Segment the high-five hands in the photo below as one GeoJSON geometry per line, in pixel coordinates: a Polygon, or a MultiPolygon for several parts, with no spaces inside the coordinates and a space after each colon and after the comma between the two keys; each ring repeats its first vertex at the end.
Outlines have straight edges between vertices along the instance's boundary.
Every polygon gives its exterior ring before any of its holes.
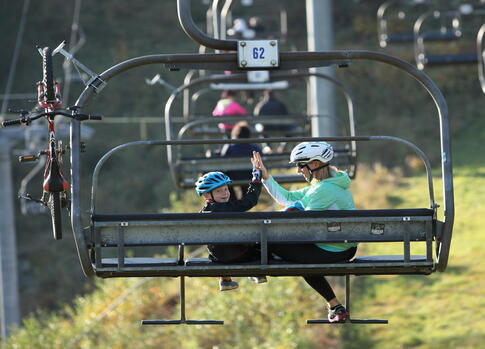
{"type": "Polygon", "coordinates": [[[253,163],[253,168],[261,171],[262,177],[263,180],[267,180],[269,177],[268,171],[264,165],[263,161],[259,152],[253,151],[253,156],[251,159],[252,165],[253,163]]]}

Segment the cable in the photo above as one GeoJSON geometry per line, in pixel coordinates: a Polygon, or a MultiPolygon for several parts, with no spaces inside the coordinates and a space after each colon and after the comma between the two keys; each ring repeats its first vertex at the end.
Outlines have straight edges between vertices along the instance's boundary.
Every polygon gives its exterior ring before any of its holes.
{"type": "MultiPolygon", "coordinates": [[[[74,55],[77,50],[85,43],[85,38],[83,33],[79,25],[80,12],[82,0],[76,0],[75,3],[74,10],[73,19],[71,27],[71,33],[69,43],[70,46],[69,51],[70,54],[74,55]],[[79,40],[77,40],[78,33],[81,33],[79,40]]],[[[67,102],[69,102],[70,87],[72,78],[71,67],[70,62],[66,59],[63,66],[64,68],[64,80],[63,97],[66,105],[71,105],[67,102]]],[[[81,77],[81,74],[78,68],[78,72],[81,77]]]]}

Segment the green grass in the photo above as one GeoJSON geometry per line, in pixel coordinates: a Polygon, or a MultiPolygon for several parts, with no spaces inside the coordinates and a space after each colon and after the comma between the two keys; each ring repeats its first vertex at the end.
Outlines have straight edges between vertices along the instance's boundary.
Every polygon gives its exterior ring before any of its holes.
{"type": "MultiPolygon", "coordinates": [[[[452,244],[448,267],[444,273],[435,273],[429,276],[373,276],[356,278],[353,287],[353,317],[384,318],[389,320],[389,326],[352,326],[345,332],[343,348],[362,348],[361,341],[367,341],[366,348],[440,348],[482,348],[485,340],[485,298],[482,293],[485,288],[485,263],[483,256],[485,241],[485,163],[480,146],[485,139],[485,126],[483,121],[477,121],[466,129],[454,146],[455,167],[454,172],[455,220],[452,244]]],[[[426,194],[423,190],[425,183],[423,179],[413,177],[405,180],[404,184],[394,187],[393,196],[406,198],[395,207],[421,207],[426,194]]],[[[364,254],[395,253],[397,248],[388,245],[366,245],[364,254]]],[[[436,180],[435,185],[436,194],[441,191],[441,180],[436,180]]],[[[437,196],[437,201],[441,202],[441,197],[437,196]]]]}

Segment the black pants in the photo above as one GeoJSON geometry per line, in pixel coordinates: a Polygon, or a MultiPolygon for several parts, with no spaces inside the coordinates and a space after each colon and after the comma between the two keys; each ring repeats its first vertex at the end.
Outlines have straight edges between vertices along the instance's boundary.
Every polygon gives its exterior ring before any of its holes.
{"type": "MultiPolygon", "coordinates": [[[[350,260],[355,255],[357,248],[355,247],[349,249],[341,252],[331,252],[320,248],[314,244],[272,244],[268,247],[272,253],[280,257],[284,260],[295,263],[310,264],[319,264],[336,263],[350,260]]],[[[304,278],[307,283],[328,301],[336,297],[328,281],[322,276],[308,276],[304,278]]]]}
{"type": "Polygon", "coordinates": [[[209,245],[207,246],[209,254],[209,257],[212,261],[222,263],[239,263],[255,261],[259,259],[260,261],[260,252],[259,248],[255,245],[231,244],[225,244],[223,245],[209,245]]]}

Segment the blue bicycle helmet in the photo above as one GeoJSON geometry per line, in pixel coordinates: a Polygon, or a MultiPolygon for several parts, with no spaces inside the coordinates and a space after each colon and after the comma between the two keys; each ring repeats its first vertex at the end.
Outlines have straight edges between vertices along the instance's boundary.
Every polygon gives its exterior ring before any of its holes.
{"type": "Polygon", "coordinates": [[[233,182],[228,176],[223,173],[218,171],[213,171],[215,172],[210,172],[205,174],[199,178],[195,184],[195,190],[199,196],[205,193],[208,193],[215,189],[224,185],[233,182]]]}

